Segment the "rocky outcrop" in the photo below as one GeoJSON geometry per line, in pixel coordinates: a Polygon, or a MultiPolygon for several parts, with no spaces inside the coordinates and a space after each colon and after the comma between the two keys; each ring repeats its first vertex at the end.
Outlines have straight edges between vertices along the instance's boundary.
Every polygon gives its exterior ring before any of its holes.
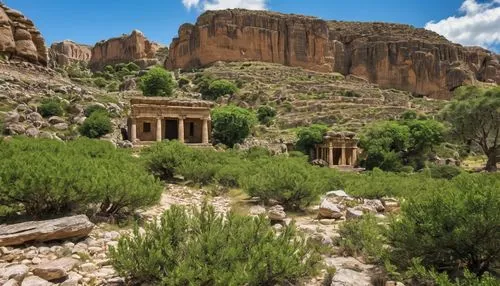
{"type": "Polygon", "coordinates": [[[78,44],[70,40],[66,40],[58,43],[53,43],[49,49],[50,61],[50,67],[63,67],[71,64],[77,62],[89,63],[91,58],[92,52],[92,47],[82,44],[78,44]]]}
{"type": "Polygon", "coordinates": [[[500,68],[498,56],[484,49],[463,47],[450,42],[443,37],[431,31],[398,24],[325,21],[317,18],[261,11],[235,10],[209,11],[200,16],[195,25],[185,24],[180,27],[178,38],[173,39],[166,64],[167,68],[178,68],[187,69],[206,65],[219,61],[259,61],[276,63],[325,72],[336,72],[361,78],[388,88],[395,88],[410,91],[416,94],[439,98],[446,98],[450,96],[450,91],[463,84],[470,84],[476,81],[500,83],[500,68]]]}
{"type": "Polygon", "coordinates": [[[105,65],[112,65],[120,63],[125,63],[134,62],[143,68],[160,63],[157,54],[162,47],[161,45],[150,41],[145,37],[143,33],[135,29],[130,35],[125,35],[121,37],[111,39],[97,43],[92,49],[92,54],[90,64],[91,69],[96,70],[102,69],[105,65]]]}
{"type": "Polygon", "coordinates": [[[34,25],[32,21],[28,19],[20,12],[9,8],[3,4],[0,3],[0,54],[9,59],[16,59],[46,66],[48,62],[48,52],[43,38],[41,34],[34,25]]]}

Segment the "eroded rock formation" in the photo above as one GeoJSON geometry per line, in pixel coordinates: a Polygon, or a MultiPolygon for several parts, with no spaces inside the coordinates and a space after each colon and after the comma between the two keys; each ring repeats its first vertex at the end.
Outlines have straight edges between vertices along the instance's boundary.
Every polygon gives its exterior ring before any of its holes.
{"type": "Polygon", "coordinates": [[[130,35],[125,35],[121,37],[111,39],[97,43],[92,49],[92,56],[90,62],[90,67],[95,70],[101,69],[106,65],[122,63],[134,62],[143,68],[151,65],[160,64],[156,54],[162,47],[161,45],[150,41],[145,37],[143,33],[135,29],[130,35]]]}
{"type": "Polygon", "coordinates": [[[327,72],[337,72],[364,78],[383,87],[403,89],[417,94],[438,98],[446,98],[450,96],[450,91],[461,85],[479,81],[500,83],[500,68],[498,56],[484,49],[463,47],[450,42],[436,33],[406,25],[397,24],[326,21],[317,18],[268,12],[236,9],[234,10],[209,11],[200,16],[195,25],[185,24],[180,27],[178,38],[173,39],[166,64],[167,68],[181,68],[185,69],[207,65],[217,61],[262,61],[302,67],[313,70],[327,72]]]}
{"type": "Polygon", "coordinates": [[[46,66],[48,62],[48,52],[43,38],[41,34],[34,25],[32,21],[28,19],[20,12],[9,8],[3,4],[0,3],[0,53],[5,57],[10,59],[15,58],[25,61],[46,66]]]}
{"type": "Polygon", "coordinates": [[[75,62],[82,62],[86,63],[90,62],[91,57],[92,53],[92,47],[86,45],[78,44],[72,41],[67,40],[57,43],[53,43],[49,49],[50,61],[50,67],[63,67],[75,62]]]}

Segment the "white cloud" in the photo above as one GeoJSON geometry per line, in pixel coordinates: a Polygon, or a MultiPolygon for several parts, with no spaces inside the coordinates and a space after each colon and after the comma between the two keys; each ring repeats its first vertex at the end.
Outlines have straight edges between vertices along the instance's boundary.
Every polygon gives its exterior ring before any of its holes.
{"type": "Polygon", "coordinates": [[[202,10],[217,10],[233,8],[241,8],[253,10],[267,10],[267,4],[268,0],[182,0],[183,5],[188,9],[195,8],[202,10]]]}
{"type": "Polygon", "coordinates": [[[465,0],[460,7],[460,14],[443,19],[437,22],[432,21],[424,25],[426,29],[434,31],[444,36],[454,42],[469,46],[481,46],[486,48],[490,48],[500,44],[500,0],[489,0],[488,2],[482,3],[475,0],[465,0]]]}

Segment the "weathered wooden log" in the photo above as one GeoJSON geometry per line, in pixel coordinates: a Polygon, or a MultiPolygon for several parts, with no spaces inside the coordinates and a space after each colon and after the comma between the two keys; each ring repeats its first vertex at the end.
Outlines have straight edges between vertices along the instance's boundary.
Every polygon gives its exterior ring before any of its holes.
{"type": "Polygon", "coordinates": [[[56,219],[41,221],[32,221],[9,225],[0,225],[0,246],[11,246],[20,245],[29,242],[41,242],[64,239],[84,237],[88,235],[95,225],[90,222],[87,216],[83,215],[76,215],[78,216],[65,217],[56,219]]]}

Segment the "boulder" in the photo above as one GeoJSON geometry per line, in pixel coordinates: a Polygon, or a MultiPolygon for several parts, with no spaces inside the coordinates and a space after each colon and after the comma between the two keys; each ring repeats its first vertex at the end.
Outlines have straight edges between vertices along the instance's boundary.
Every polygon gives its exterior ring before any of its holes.
{"type": "Polygon", "coordinates": [[[393,198],[382,198],[382,200],[381,200],[387,212],[391,212],[396,210],[399,209],[400,205],[399,201],[397,199],[393,198]]]}
{"type": "Polygon", "coordinates": [[[18,123],[20,118],[20,114],[16,112],[8,112],[4,118],[4,122],[7,123],[18,123]]]}
{"type": "Polygon", "coordinates": [[[69,271],[73,269],[77,265],[79,261],[73,258],[69,257],[65,257],[36,266],[32,271],[37,276],[49,281],[55,280],[67,277],[69,271]]]}
{"type": "Polygon", "coordinates": [[[0,246],[8,246],[19,245],[33,241],[41,242],[55,240],[84,237],[88,235],[94,226],[85,215],[76,215],[78,216],[65,217],[57,219],[42,221],[32,221],[9,225],[0,225],[0,246]]]}
{"type": "Polygon", "coordinates": [[[349,220],[360,218],[363,216],[363,211],[356,209],[352,208],[348,208],[346,211],[346,219],[349,220]]]}
{"type": "Polygon", "coordinates": [[[341,190],[337,190],[335,191],[330,191],[325,194],[325,197],[329,198],[330,197],[338,197],[343,198],[350,197],[345,191],[341,190]]]}
{"type": "Polygon", "coordinates": [[[64,282],[60,283],[60,286],[78,286],[79,282],[82,280],[83,276],[79,274],[74,272],[70,272],[68,275],[68,277],[64,282]]]}
{"type": "Polygon", "coordinates": [[[39,277],[35,276],[29,276],[22,281],[21,286],[49,286],[54,285],[54,284],[43,279],[39,277]]]}
{"type": "Polygon", "coordinates": [[[269,219],[273,221],[281,221],[285,220],[286,216],[286,214],[283,207],[280,205],[276,205],[270,208],[269,209],[267,213],[269,219]]]}
{"type": "Polygon", "coordinates": [[[67,123],[56,123],[58,124],[54,124],[53,127],[54,129],[59,130],[67,130],[69,127],[67,123]]]}
{"type": "Polygon", "coordinates": [[[66,122],[65,119],[58,116],[53,116],[49,118],[48,121],[51,125],[59,124],[60,123],[64,123],[66,122]]]}
{"type": "Polygon", "coordinates": [[[331,202],[327,199],[323,199],[323,200],[320,205],[319,210],[319,215],[317,215],[321,218],[334,219],[340,219],[343,215],[339,206],[331,202]]]}
{"type": "Polygon", "coordinates": [[[17,281],[22,281],[29,271],[29,267],[25,265],[21,264],[14,264],[16,265],[7,266],[3,272],[3,278],[9,280],[9,279],[13,279],[17,281]]]}
{"type": "Polygon", "coordinates": [[[17,123],[12,123],[8,124],[4,127],[8,134],[11,135],[22,135],[24,134],[26,130],[23,124],[17,123]]]}
{"type": "Polygon", "coordinates": [[[386,209],[385,208],[383,204],[380,200],[376,199],[371,199],[373,200],[367,199],[365,199],[363,205],[370,208],[374,209],[377,212],[382,212],[386,209]]]}
{"type": "Polygon", "coordinates": [[[27,115],[27,120],[31,121],[32,122],[44,121],[43,120],[42,114],[41,116],[40,114],[36,112],[33,112],[27,115]]]}
{"type": "Polygon", "coordinates": [[[5,286],[19,286],[18,280],[17,282],[15,279],[11,279],[9,280],[2,285],[5,286]]]}
{"type": "Polygon", "coordinates": [[[30,127],[32,128],[28,128],[25,132],[25,134],[29,137],[38,137],[39,133],[40,133],[38,129],[34,127],[30,127]]]}

